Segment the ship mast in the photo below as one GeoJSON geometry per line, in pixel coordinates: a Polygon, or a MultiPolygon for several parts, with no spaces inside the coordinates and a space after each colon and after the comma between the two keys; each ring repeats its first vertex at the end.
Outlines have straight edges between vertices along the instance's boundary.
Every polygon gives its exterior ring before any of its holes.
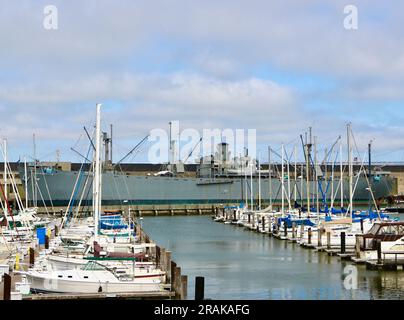
{"type": "Polygon", "coordinates": [[[270,208],[272,211],[272,176],[271,171],[272,167],[271,162],[271,148],[269,145],[268,150],[268,163],[269,181],[269,202],[270,208]]]}
{"type": "Polygon", "coordinates": [[[25,156],[24,161],[24,171],[25,187],[25,201],[26,207],[28,210],[28,185],[27,168],[27,161],[25,156]]]}
{"type": "Polygon", "coordinates": [[[281,154],[281,181],[282,187],[281,185],[282,190],[281,195],[282,193],[281,202],[281,209],[282,217],[284,217],[284,203],[285,199],[284,191],[285,193],[284,182],[284,146],[282,143],[281,154]]]}
{"type": "Polygon", "coordinates": [[[5,201],[7,201],[8,197],[8,186],[7,169],[7,140],[5,139],[3,140],[4,156],[4,185],[5,201]]]}
{"type": "Polygon", "coordinates": [[[353,215],[353,174],[352,155],[352,150],[350,138],[351,126],[350,124],[347,124],[347,137],[348,153],[348,157],[349,177],[349,200],[350,214],[351,219],[353,215]]]}
{"type": "Polygon", "coordinates": [[[94,226],[94,237],[95,241],[98,241],[99,224],[99,220],[101,199],[101,160],[100,156],[101,152],[101,121],[101,104],[96,104],[96,141],[95,158],[94,173],[95,177],[93,185],[93,192],[94,226]]]}

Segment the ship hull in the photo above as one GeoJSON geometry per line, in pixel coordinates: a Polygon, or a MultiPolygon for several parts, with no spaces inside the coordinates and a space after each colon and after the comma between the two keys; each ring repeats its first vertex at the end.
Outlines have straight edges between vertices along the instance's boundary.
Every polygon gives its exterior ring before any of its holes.
{"type": "MultiPolygon", "coordinates": [[[[250,178],[219,178],[215,179],[184,177],[137,176],[105,172],[102,177],[102,204],[108,206],[128,204],[135,205],[176,205],[209,204],[235,204],[246,201],[250,202],[252,192],[255,203],[261,193],[262,203],[267,203],[271,200],[276,204],[281,203],[281,182],[277,179],[261,179],[261,192],[259,192],[259,180],[255,177],[251,186],[250,178]],[[268,195],[271,183],[272,195],[268,195]]],[[[92,206],[92,174],[85,173],[79,178],[79,173],[72,171],[56,171],[52,173],[42,173],[37,175],[37,183],[40,190],[37,202],[38,206],[48,205],[59,206],[67,206],[72,196],[77,180],[79,182],[73,197],[76,206],[82,198],[81,206],[92,206]]],[[[372,188],[375,200],[391,194],[393,187],[393,179],[387,175],[383,175],[376,181],[372,181],[372,188]]],[[[353,200],[358,204],[367,204],[371,198],[366,177],[360,177],[356,184],[353,200]]],[[[302,183],[291,180],[289,197],[293,206],[294,202],[295,186],[297,202],[306,201],[307,197],[306,182],[302,183]]],[[[339,182],[337,179],[334,183],[335,205],[340,207],[340,193],[339,182]]],[[[325,182],[322,182],[322,189],[326,195],[327,202],[330,203],[332,187],[325,182]]],[[[348,181],[344,181],[344,200],[346,208],[349,197],[348,181]]],[[[314,201],[315,193],[315,182],[309,183],[311,201],[314,201]]],[[[34,193],[28,176],[28,196],[31,201],[34,193]]],[[[285,192],[289,193],[288,183],[285,183],[285,192]]],[[[288,196],[284,195],[286,205],[288,196]]]]}

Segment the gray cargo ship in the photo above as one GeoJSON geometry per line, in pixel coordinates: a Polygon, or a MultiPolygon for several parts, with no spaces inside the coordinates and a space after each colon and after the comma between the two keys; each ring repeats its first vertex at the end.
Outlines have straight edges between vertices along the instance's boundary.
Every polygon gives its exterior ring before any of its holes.
{"type": "MultiPolygon", "coordinates": [[[[256,161],[251,159],[246,155],[239,158],[230,158],[226,143],[218,145],[218,151],[207,159],[201,159],[193,176],[186,176],[183,163],[166,164],[162,171],[139,176],[126,173],[111,165],[111,161],[107,160],[102,177],[102,197],[103,205],[111,206],[128,204],[133,205],[190,205],[207,204],[236,205],[244,202],[251,203],[251,194],[255,205],[258,205],[260,194],[262,208],[271,202],[278,206],[281,201],[281,194],[280,165],[272,165],[270,171],[268,165],[259,171],[256,161]]],[[[26,179],[24,173],[24,167],[20,166],[20,175],[27,184],[28,196],[31,202],[35,201],[38,206],[61,206],[66,207],[70,204],[86,206],[92,206],[92,175],[87,165],[87,170],[64,171],[49,167],[42,167],[38,164],[36,171],[37,188],[34,187],[33,178],[34,167],[29,167],[26,179]]],[[[394,181],[388,172],[375,171],[367,180],[363,174],[353,179],[356,184],[354,195],[354,204],[368,204],[370,197],[368,181],[371,181],[374,197],[377,199],[391,195],[394,181]]],[[[291,205],[295,205],[295,194],[297,203],[305,205],[307,199],[306,170],[303,164],[298,166],[298,174],[296,178],[290,176],[290,197],[291,205]]],[[[331,190],[334,190],[336,207],[340,205],[340,183],[339,178],[334,179],[332,189],[330,178],[320,167],[317,169],[322,192],[319,197],[330,203],[331,195],[331,190]]],[[[348,178],[344,177],[343,196],[346,208],[348,203],[349,193],[348,178]]],[[[309,193],[314,202],[315,192],[315,182],[311,181],[308,184],[310,189],[309,193]]]]}

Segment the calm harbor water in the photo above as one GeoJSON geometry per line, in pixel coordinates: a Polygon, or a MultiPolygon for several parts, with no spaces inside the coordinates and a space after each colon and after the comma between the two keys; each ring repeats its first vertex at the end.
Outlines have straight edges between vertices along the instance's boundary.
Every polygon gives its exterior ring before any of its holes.
{"type": "Polygon", "coordinates": [[[161,246],[173,251],[173,258],[182,269],[182,273],[189,276],[188,299],[194,299],[194,280],[196,276],[205,276],[205,297],[210,299],[265,300],[272,299],[276,300],[293,299],[305,300],[366,299],[404,299],[404,272],[367,271],[364,266],[356,266],[357,277],[348,278],[343,273],[353,275],[352,270],[345,268],[350,262],[342,262],[336,257],[331,257],[324,253],[319,253],[303,248],[296,244],[289,243],[234,226],[213,222],[209,216],[172,216],[168,217],[144,217],[143,224],[144,230],[161,246]],[[357,281],[357,289],[346,290],[344,284],[353,284],[357,281]]]}

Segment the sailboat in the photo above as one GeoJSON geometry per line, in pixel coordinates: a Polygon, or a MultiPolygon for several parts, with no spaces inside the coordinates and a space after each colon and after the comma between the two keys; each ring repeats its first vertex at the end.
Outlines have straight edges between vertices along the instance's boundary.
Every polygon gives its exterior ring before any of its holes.
{"type": "Polygon", "coordinates": [[[96,109],[96,139],[94,169],[93,198],[94,220],[94,233],[91,239],[96,253],[93,260],[87,260],[85,255],[69,257],[64,262],[70,266],[76,263],[76,267],[71,267],[66,270],[54,270],[48,263],[49,269],[42,270],[37,267],[21,273],[26,275],[28,280],[31,284],[32,291],[47,292],[70,293],[87,293],[108,292],[112,293],[123,292],[156,291],[161,291],[161,283],[160,274],[153,273],[139,274],[139,270],[136,266],[134,254],[125,260],[122,256],[118,258],[103,259],[102,254],[102,249],[97,243],[104,238],[100,233],[101,199],[101,171],[102,167],[101,154],[101,104],[97,104],[96,109]],[[117,265],[114,261],[124,261],[128,262],[117,265]],[[132,272],[129,272],[130,269],[128,263],[132,268],[132,272]]]}

